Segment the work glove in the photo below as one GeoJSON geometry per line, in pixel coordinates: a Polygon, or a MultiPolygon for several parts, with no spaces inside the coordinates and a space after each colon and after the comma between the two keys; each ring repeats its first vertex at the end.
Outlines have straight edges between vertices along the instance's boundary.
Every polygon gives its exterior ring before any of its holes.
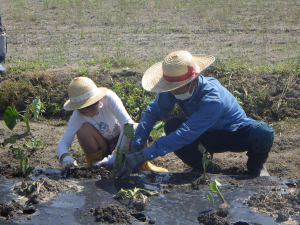
{"type": "Polygon", "coordinates": [[[145,147],[142,145],[131,145],[129,153],[132,154],[136,152],[142,151],[141,150],[145,147]]]}
{"type": "Polygon", "coordinates": [[[137,170],[145,161],[148,161],[148,159],[143,150],[127,155],[124,168],[122,171],[122,166],[120,161],[118,161],[114,167],[115,171],[116,177],[123,179],[127,177],[133,172],[137,170]]]}
{"type": "Polygon", "coordinates": [[[103,160],[93,163],[92,162],[92,167],[95,168],[100,168],[102,166],[108,167],[112,166],[113,162],[114,163],[116,156],[117,155],[113,152],[112,154],[107,157],[106,156],[103,160]]]}
{"type": "Polygon", "coordinates": [[[77,166],[77,161],[70,156],[69,155],[65,157],[64,157],[61,164],[61,176],[64,176],[65,172],[69,172],[70,171],[70,167],[73,166],[77,167],[78,165],[77,166]]]}

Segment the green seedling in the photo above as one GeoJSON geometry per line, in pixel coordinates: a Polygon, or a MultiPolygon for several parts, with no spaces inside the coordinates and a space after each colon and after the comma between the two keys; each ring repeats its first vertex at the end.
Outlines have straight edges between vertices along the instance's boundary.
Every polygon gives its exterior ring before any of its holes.
{"type": "Polygon", "coordinates": [[[114,196],[113,197],[118,200],[120,199],[133,198],[135,196],[142,198],[143,196],[150,197],[156,195],[160,194],[159,193],[158,191],[151,191],[135,187],[134,189],[125,189],[121,188],[121,190],[114,196]]]}
{"type": "MultiPolygon", "coordinates": [[[[210,188],[212,192],[216,192],[221,199],[222,200],[222,204],[220,204],[217,211],[217,215],[221,216],[222,217],[226,217],[228,214],[230,209],[230,205],[226,202],[220,191],[221,183],[219,183],[216,179],[214,182],[210,182],[210,188]]],[[[207,193],[207,198],[213,205],[214,203],[214,199],[212,194],[209,190],[207,193]]]]}
{"type": "MultiPolygon", "coordinates": [[[[30,135],[29,115],[29,106],[27,106],[26,110],[25,115],[22,115],[18,112],[17,111],[14,106],[12,107],[7,107],[7,108],[4,113],[4,120],[7,127],[12,131],[17,123],[18,116],[19,117],[20,115],[25,122],[27,131],[27,135],[30,135]]],[[[39,97],[36,97],[32,104],[33,111],[35,120],[37,120],[41,107],[41,102],[39,97]]]]}
{"type": "MultiPolygon", "coordinates": [[[[210,188],[212,192],[216,192],[221,199],[223,203],[227,203],[226,202],[222,195],[220,191],[221,183],[219,183],[216,179],[214,182],[210,182],[210,188]]],[[[209,190],[207,194],[207,199],[213,204],[214,204],[214,200],[213,196],[209,190]]]]}
{"type": "Polygon", "coordinates": [[[205,150],[204,145],[203,147],[201,143],[199,143],[198,148],[198,149],[203,155],[202,159],[203,173],[203,181],[204,183],[206,178],[206,174],[207,168],[208,166],[211,161],[211,157],[210,153],[205,150]]]}
{"type": "Polygon", "coordinates": [[[150,191],[143,189],[134,187],[136,188],[132,189],[125,189],[125,191],[122,187],[121,190],[113,197],[118,200],[124,199],[128,199],[132,200],[132,203],[135,208],[139,210],[144,210],[144,209],[146,205],[146,200],[148,200],[150,201],[148,197],[156,195],[160,194],[159,193],[158,191],[150,191]]]}
{"type": "Polygon", "coordinates": [[[160,121],[158,121],[153,128],[153,129],[150,133],[150,134],[153,138],[155,144],[155,140],[156,141],[158,137],[163,136],[165,136],[165,133],[163,129],[164,127],[164,122],[160,121]]]}
{"type": "Polygon", "coordinates": [[[33,171],[34,167],[29,167],[29,162],[30,154],[29,150],[32,148],[25,142],[23,144],[23,148],[19,147],[16,148],[12,147],[10,148],[14,151],[18,153],[19,163],[18,174],[21,176],[26,177],[33,171]]]}
{"type": "Polygon", "coordinates": [[[114,165],[112,174],[114,177],[115,173],[115,166],[119,161],[121,165],[122,172],[125,166],[126,158],[129,152],[129,146],[123,146],[121,149],[120,145],[122,142],[122,138],[123,140],[124,135],[128,138],[133,138],[134,136],[134,131],[133,124],[125,124],[123,128],[123,132],[124,132],[121,138],[121,140],[117,148],[115,162],[114,160],[114,165]]]}
{"type": "Polygon", "coordinates": [[[46,143],[42,142],[43,141],[39,138],[33,138],[31,139],[32,145],[31,149],[34,151],[37,151],[41,145],[44,145],[45,147],[46,143]]]}

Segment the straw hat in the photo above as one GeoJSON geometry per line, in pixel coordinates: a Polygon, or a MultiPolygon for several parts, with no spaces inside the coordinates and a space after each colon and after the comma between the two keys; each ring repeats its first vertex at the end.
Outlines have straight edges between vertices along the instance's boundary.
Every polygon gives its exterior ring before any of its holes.
{"type": "Polygon", "coordinates": [[[164,60],[155,64],[148,69],[143,76],[142,81],[142,85],[144,89],[149,91],[158,93],[170,91],[178,88],[192,81],[214,62],[215,58],[209,55],[192,55],[186,51],[175,51],[166,56],[164,60]]]}
{"type": "Polygon", "coordinates": [[[87,107],[95,103],[101,99],[105,96],[107,92],[107,88],[102,87],[98,88],[97,87],[93,81],[89,78],[85,77],[77,77],[72,80],[68,87],[68,92],[69,100],[65,103],[63,107],[65,110],[70,111],[87,107]]]}

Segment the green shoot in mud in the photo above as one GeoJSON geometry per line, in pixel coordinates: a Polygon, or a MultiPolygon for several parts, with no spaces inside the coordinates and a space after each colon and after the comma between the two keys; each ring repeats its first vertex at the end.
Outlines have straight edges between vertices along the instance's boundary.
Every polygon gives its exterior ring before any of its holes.
{"type": "Polygon", "coordinates": [[[121,188],[121,190],[114,196],[113,197],[118,200],[129,199],[130,199],[129,205],[132,200],[132,204],[136,209],[140,210],[144,210],[146,205],[146,200],[148,200],[150,201],[148,197],[157,195],[160,193],[157,191],[150,191],[143,189],[134,187],[136,188],[132,189],[125,189],[121,188]]]}
{"type": "MultiPolygon", "coordinates": [[[[214,182],[210,182],[210,188],[212,192],[216,192],[221,199],[223,203],[227,203],[226,202],[220,191],[221,183],[219,183],[216,179],[214,182]]],[[[214,203],[214,199],[212,194],[209,190],[207,193],[207,198],[213,205],[214,203]]]]}
{"type": "Polygon", "coordinates": [[[198,149],[203,155],[202,159],[203,173],[203,181],[204,183],[206,178],[206,174],[207,168],[208,166],[211,161],[211,157],[210,153],[205,150],[204,145],[203,147],[201,143],[199,143],[198,148],[198,149]]]}
{"type": "Polygon", "coordinates": [[[19,163],[18,172],[19,176],[27,177],[32,171],[33,171],[34,167],[29,167],[29,162],[30,154],[29,150],[32,148],[25,142],[23,144],[23,148],[19,147],[15,148],[13,147],[10,149],[18,153],[17,157],[19,158],[19,163]]]}
{"type": "Polygon", "coordinates": [[[31,139],[32,145],[31,147],[27,142],[23,142],[23,143],[22,147],[16,147],[11,146],[10,149],[18,153],[17,158],[19,159],[19,163],[18,172],[19,176],[27,177],[32,171],[33,171],[34,167],[29,167],[29,159],[32,153],[36,152],[39,148],[42,145],[46,145],[46,143],[42,142],[40,138],[34,139],[36,138],[33,138],[31,139]]]}
{"type": "Polygon", "coordinates": [[[114,163],[113,171],[112,172],[112,176],[116,175],[115,174],[115,166],[119,161],[121,164],[121,170],[123,170],[124,169],[127,155],[129,152],[129,146],[123,146],[121,149],[120,145],[122,142],[122,138],[123,140],[124,135],[128,138],[133,138],[134,136],[134,131],[133,124],[125,124],[123,128],[123,131],[124,133],[121,138],[120,143],[117,147],[116,156],[114,163]]]}
{"type": "Polygon", "coordinates": [[[134,189],[125,189],[121,188],[121,190],[115,195],[113,197],[118,200],[121,199],[131,198],[135,196],[140,196],[138,197],[146,196],[148,197],[157,195],[160,193],[157,191],[151,191],[135,187],[134,189]]]}

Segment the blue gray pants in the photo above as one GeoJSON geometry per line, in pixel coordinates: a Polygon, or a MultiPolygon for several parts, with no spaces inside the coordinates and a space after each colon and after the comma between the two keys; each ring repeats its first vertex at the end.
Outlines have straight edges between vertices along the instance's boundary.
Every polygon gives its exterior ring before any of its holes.
{"type": "MultiPolygon", "coordinates": [[[[190,144],[174,152],[183,162],[190,166],[194,168],[202,168],[202,155],[198,149],[198,144],[201,143],[207,151],[213,156],[214,153],[218,153],[230,151],[231,152],[243,152],[247,151],[247,155],[252,158],[260,160],[259,164],[265,162],[271,149],[273,143],[274,137],[274,132],[272,126],[267,124],[263,122],[254,122],[254,123],[245,127],[241,128],[234,132],[227,131],[221,130],[210,132],[205,132],[200,136],[196,140],[190,144]]],[[[182,123],[187,121],[187,118],[175,117],[170,117],[165,123],[164,127],[166,135],[167,135],[176,130],[182,123]]]]}

